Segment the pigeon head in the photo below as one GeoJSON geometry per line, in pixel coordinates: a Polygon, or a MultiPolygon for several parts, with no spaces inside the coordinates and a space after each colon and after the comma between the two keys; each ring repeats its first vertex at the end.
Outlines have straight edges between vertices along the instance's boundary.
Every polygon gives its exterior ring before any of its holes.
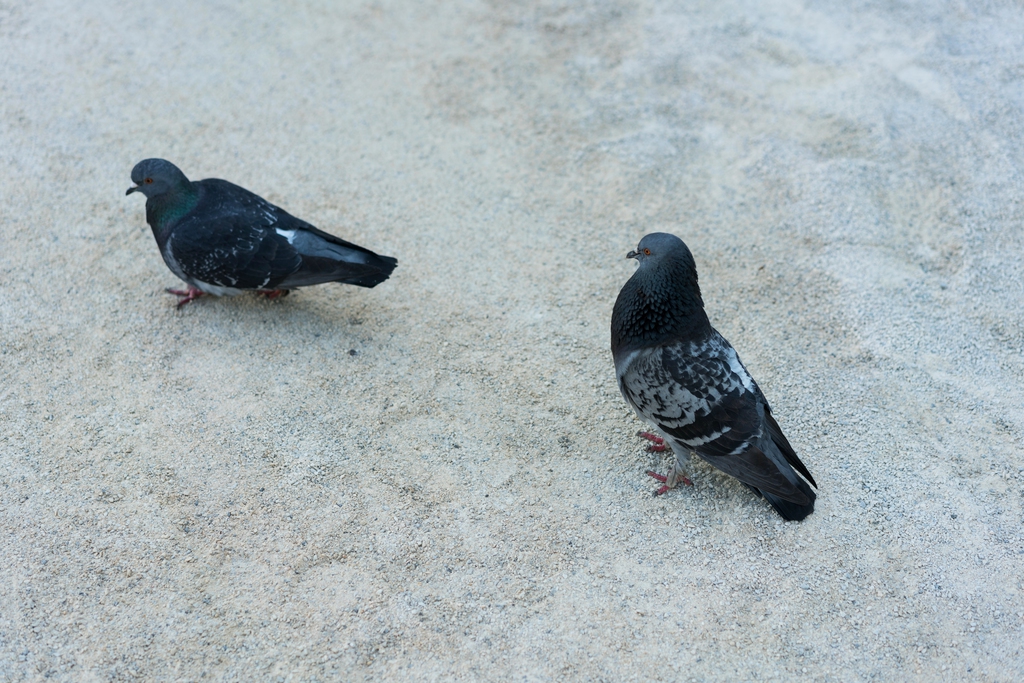
{"type": "Polygon", "coordinates": [[[184,174],[173,164],[165,160],[153,158],[144,160],[135,165],[131,173],[131,179],[136,185],[127,190],[126,195],[137,191],[141,192],[149,199],[180,190],[188,190],[190,182],[184,174]]]}
{"type": "Polygon", "coordinates": [[[666,233],[652,233],[643,237],[635,250],[628,253],[626,257],[636,259],[639,265],[634,277],[649,292],[660,292],[672,299],[678,305],[689,308],[695,305],[703,310],[695,262],[690,251],[684,242],[674,235],[666,233]]]}
{"type": "Polygon", "coordinates": [[[636,250],[628,253],[626,258],[635,258],[639,264],[637,270],[621,290],[613,311],[612,328],[612,345],[614,351],[657,344],[690,336],[699,337],[711,326],[705,313],[698,283],[696,266],[690,250],[678,237],[665,233],[651,233],[642,238],[636,250]]]}
{"type": "Polygon", "coordinates": [[[646,264],[650,267],[656,268],[667,260],[682,260],[694,274],[694,280],[696,276],[696,270],[693,258],[685,243],[674,235],[666,233],[651,233],[642,238],[636,250],[628,253],[626,258],[636,258],[641,265],[646,264]]]}

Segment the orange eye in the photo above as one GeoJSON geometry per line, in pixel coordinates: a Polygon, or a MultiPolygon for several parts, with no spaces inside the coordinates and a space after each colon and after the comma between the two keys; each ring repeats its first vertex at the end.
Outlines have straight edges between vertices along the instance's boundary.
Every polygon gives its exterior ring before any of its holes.
{"type": "Polygon", "coordinates": [[[153,183],[153,179],[149,177],[148,177],[144,179],[144,183],[147,184],[151,184],[153,183]]]}
{"type": "Polygon", "coordinates": [[[643,251],[644,254],[649,256],[651,253],[650,249],[649,248],[645,248],[643,251]]]}

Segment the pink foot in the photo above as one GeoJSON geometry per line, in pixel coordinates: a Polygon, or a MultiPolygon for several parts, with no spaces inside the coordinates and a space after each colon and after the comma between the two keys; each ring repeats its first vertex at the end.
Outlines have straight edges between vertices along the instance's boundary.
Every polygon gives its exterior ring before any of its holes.
{"type": "Polygon", "coordinates": [[[650,452],[662,452],[666,450],[663,439],[652,433],[641,430],[637,432],[637,436],[653,442],[652,444],[648,446],[646,450],[650,452]]]}
{"type": "Polygon", "coordinates": [[[204,293],[201,289],[189,286],[188,290],[182,290],[170,288],[166,288],[165,291],[179,297],[177,308],[179,309],[186,304],[201,297],[204,293]]]}
{"type": "MultiPolygon", "coordinates": [[[[670,490],[674,486],[669,486],[667,476],[659,474],[651,470],[649,470],[645,473],[650,476],[663,484],[663,485],[656,490],[653,495],[658,496],[663,494],[670,490]]],[[[692,480],[684,476],[680,476],[677,483],[681,482],[686,485],[693,486],[692,480]]]]}
{"type": "Polygon", "coordinates": [[[284,289],[286,290],[258,290],[258,293],[264,296],[268,299],[272,300],[281,297],[287,296],[291,290],[284,289]]]}

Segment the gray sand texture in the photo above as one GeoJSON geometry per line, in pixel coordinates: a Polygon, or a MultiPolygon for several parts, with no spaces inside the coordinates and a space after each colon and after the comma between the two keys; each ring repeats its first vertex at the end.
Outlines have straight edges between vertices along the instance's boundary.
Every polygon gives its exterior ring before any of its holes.
{"type": "Polygon", "coordinates": [[[1024,310],[1022,172],[1024,153],[1024,12],[1014,3],[672,2],[668,1],[120,3],[0,0],[0,681],[48,680],[1017,681],[1024,679],[1024,310]],[[803,523],[786,523],[740,484],[694,459],[687,471],[695,483],[656,498],[645,470],[669,467],[634,435],[642,425],[618,395],[608,344],[611,304],[636,265],[623,256],[653,230],[677,233],[694,251],[709,315],[759,382],[790,440],[820,485],[816,511],[803,523]],[[372,290],[329,284],[281,298],[204,298],[178,311],[164,288],[181,284],[161,262],[139,195],[124,197],[134,163],[152,155],[172,160],[191,178],[225,177],[328,231],[400,260],[392,279],[372,290]]]}

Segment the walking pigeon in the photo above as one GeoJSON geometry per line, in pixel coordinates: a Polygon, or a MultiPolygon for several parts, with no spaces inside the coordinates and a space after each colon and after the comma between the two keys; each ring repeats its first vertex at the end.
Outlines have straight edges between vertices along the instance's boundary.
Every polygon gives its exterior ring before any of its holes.
{"type": "Polygon", "coordinates": [[[300,287],[330,282],[339,282],[371,288],[387,279],[398,263],[395,258],[380,255],[322,231],[243,188],[226,181],[212,178],[191,182],[173,163],[160,159],[145,159],[133,168],[131,177],[136,186],[129,188],[126,195],[138,191],[146,196],[147,219],[165,262],[172,272],[188,284],[188,290],[166,289],[179,298],[178,308],[204,294],[235,295],[243,291],[257,291],[273,298],[300,287]]]}
{"type": "MultiPolygon", "coordinates": [[[[762,392],[747,371],[732,346],[710,325],[701,296],[694,259],[686,245],[675,235],[654,233],[644,236],[636,249],[626,255],[639,261],[638,268],[619,293],[613,311],[611,325],[611,347],[621,394],[642,419],[661,431],[676,457],[668,476],[647,472],[665,484],[654,493],[658,496],[681,482],[690,484],[680,469],[691,451],[715,467],[733,476],[766,500],[787,520],[802,520],[813,511],[816,496],[807,483],[818,487],[779,427],[762,392]]],[[[652,450],[664,450],[663,440],[651,433],[639,433],[657,444],[652,450]]]]}

